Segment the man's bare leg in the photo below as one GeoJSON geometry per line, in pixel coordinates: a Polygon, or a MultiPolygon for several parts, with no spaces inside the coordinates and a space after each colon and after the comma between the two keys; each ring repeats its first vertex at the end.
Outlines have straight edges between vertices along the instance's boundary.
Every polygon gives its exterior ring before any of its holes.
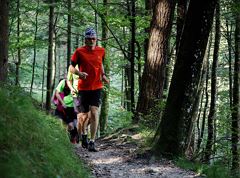
{"type": "Polygon", "coordinates": [[[99,116],[98,107],[94,106],[91,106],[91,111],[90,126],[90,134],[91,134],[90,138],[93,142],[95,139],[98,125],[98,118],[99,116]]]}
{"type": "Polygon", "coordinates": [[[90,133],[91,133],[89,145],[88,150],[94,152],[98,151],[99,150],[95,149],[95,145],[94,140],[95,142],[96,135],[98,124],[98,118],[99,116],[98,107],[94,106],[91,106],[91,110],[90,108],[91,112],[90,125],[90,133]]]}
{"type": "Polygon", "coordinates": [[[77,116],[78,121],[77,124],[78,133],[81,134],[87,134],[86,131],[85,122],[88,123],[86,122],[88,119],[88,114],[86,113],[79,113],[77,116]]]}
{"type": "Polygon", "coordinates": [[[78,133],[81,134],[82,140],[82,147],[84,148],[88,148],[88,141],[86,129],[85,125],[85,121],[86,123],[88,119],[88,113],[79,113],[78,116],[78,133]]]}
{"type": "Polygon", "coordinates": [[[88,134],[88,127],[90,123],[91,112],[89,111],[87,115],[87,117],[84,121],[83,119],[82,126],[82,134],[88,134]]]}

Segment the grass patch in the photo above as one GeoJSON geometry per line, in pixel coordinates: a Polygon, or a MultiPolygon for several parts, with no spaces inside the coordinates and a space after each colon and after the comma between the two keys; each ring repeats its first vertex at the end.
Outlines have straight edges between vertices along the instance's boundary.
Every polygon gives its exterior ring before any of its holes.
{"type": "Polygon", "coordinates": [[[9,87],[0,87],[0,108],[1,112],[0,121],[0,167],[1,177],[14,178],[18,177],[27,178],[39,177],[54,178],[77,177],[81,178],[90,177],[89,172],[83,165],[83,164],[75,154],[72,146],[69,142],[65,129],[62,125],[59,120],[44,113],[36,109],[33,105],[32,99],[26,95],[29,95],[21,90],[22,89],[9,87]]]}

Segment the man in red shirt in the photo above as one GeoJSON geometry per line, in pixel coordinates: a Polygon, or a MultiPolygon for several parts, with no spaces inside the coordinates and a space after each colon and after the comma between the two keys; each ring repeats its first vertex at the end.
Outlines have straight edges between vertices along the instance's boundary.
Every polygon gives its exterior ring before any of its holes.
{"type": "Polygon", "coordinates": [[[96,45],[97,36],[95,30],[92,28],[87,28],[85,32],[85,45],[77,49],[72,56],[70,68],[69,67],[70,72],[79,76],[78,87],[78,93],[80,102],[78,118],[80,122],[80,120],[86,120],[88,116],[88,112],[91,111],[90,124],[90,131],[91,135],[90,138],[90,142],[88,143],[87,133],[83,133],[82,138],[82,146],[90,151],[97,151],[94,143],[98,125],[99,110],[99,106],[101,102],[101,93],[103,86],[102,81],[106,82],[108,85],[109,81],[104,72],[103,62],[105,55],[105,49],[96,45]],[[78,64],[79,70],[74,67],[78,64]]]}

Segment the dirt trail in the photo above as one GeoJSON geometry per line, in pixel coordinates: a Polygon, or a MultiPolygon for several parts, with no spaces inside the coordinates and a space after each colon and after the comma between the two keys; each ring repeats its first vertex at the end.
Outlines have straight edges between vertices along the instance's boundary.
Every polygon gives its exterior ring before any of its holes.
{"type": "Polygon", "coordinates": [[[200,177],[195,173],[191,171],[184,170],[174,165],[171,161],[167,160],[156,160],[152,157],[146,156],[139,156],[139,154],[136,154],[138,146],[133,142],[128,140],[135,139],[139,139],[139,135],[120,134],[122,135],[108,137],[99,139],[96,141],[96,145],[100,152],[89,152],[81,147],[80,144],[76,146],[76,152],[80,158],[86,162],[90,167],[92,171],[93,177],[100,178],[187,178],[200,177]]]}

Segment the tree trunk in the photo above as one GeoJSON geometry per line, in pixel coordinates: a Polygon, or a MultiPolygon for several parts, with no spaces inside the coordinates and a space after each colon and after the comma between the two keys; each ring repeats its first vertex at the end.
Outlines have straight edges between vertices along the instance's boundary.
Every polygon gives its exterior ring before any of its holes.
{"type": "Polygon", "coordinates": [[[45,72],[45,60],[43,61],[42,72],[42,99],[41,97],[42,103],[42,109],[46,108],[44,106],[44,86],[45,72]]]}
{"type": "Polygon", "coordinates": [[[189,0],[178,0],[177,5],[177,28],[176,43],[176,53],[177,53],[180,41],[183,28],[184,24],[184,20],[186,15],[187,9],[187,4],[189,0]]]}
{"type": "Polygon", "coordinates": [[[231,25],[229,30],[229,26],[229,22],[230,21],[226,20],[227,35],[226,39],[227,37],[228,49],[228,61],[229,69],[228,67],[229,71],[228,69],[229,73],[229,98],[230,108],[232,108],[232,82],[233,84],[232,79],[232,34],[231,36],[232,32],[232,25],[231,25]]]}
{"type": "MultiPolygon", "coordinates": [[[[166,60],[168,56],[169,41],[172,24],[173,16],[175,5],[175,0],[156,0],[154,5],[153,18],[151,24],[150,36],[149,40],[147,62],[146,60],[142,78],[141,87],[139,93],[136,112],[140,113],[147,114],[149,110],[155,103],[156,99],[161,99],[163,92],[164,85],[166,64],[166,60]]],[[[136,117],[138,120],[139,118],[137,115],[136,117]]]]}
{"type": "MultiPolygon", "coordinates": [[[[131,83],[131,73],[132,61],[132,57],[135,57],[133,56],[132,55],[132,48],[131,50],[132,44],[132,38],[128,43],[128,50],[127,56],[125,56],[126,61],[127,59],[127,64],[125,66],[125,77],[124,75],[125,81],[125,96],[124,107],[128,110],[126,111],[130,111],[132,110],[131,93],[132,88],[131,83]]],[[[132,11],[131,13],[132,7],[132,0],[127,0],[127,8],[128,16],[131,17],[132,17],[132,11]]],[[[132,21],[130,18],[131,29],[130,29],[132,33],[132,21]]],[[[125,30],[124,28],[124,32],[126,32],[125,30]]],[[[125,35],[124,37],[126,37],[125,35]]],[[[130,36],[132,37],[134,36],[130,36]]]]}
{"type": "Polygon", "coordinates": [[[200,106],[197,118],[197,127],[196,125],[197,129],[197,143],[195,153],[199,153],[198,152],[200,148],[200,143],[199,145],[200,139],[200,137],[202,129],[200,126],[201,113],[202,113],[203,106],[203,102],[205,90],[203,90],[201,97],[200,106]]]}
{"type": "MultiPolygon", "coordinates": [[[[102,102],[100,118],[100,134],[104,134],[107,127],[108,120],[109,104],[108,97],[109,99],[109,91],[110,87],[109,85],[105,85],[102,94],[102,102]]],[[[109,55],[107,55],[104,61],[104,68],[106,76],[110,76],[110,61],[108,57],[107,56],[109,55]]],[[[107,39],[108,37],[108,30],[105,24],[105,23],[102,22],[102,39],[107,39]]],[[[104,9],[105,7],[106,9],[104,15],[104,17],[107,23],[106,17],[108,16],[108,6],[109,0],[103,0],[104,9]]],[[[106,51],[107,49],[107,43],[105,40],[102,44],[103,48],[104,47],[106,51]]]]}
{"type": "Polygon", "coordinates": [[[35,71],[36,55],[36,42],[37,38],[38,26],[38,21],[39,5],[39,0],[37,2],[37,6],[35,20],[35,24],[36,22],[35,27],[34,38],[33,55],[32,70],[32,76],[30,90],[30,95],[32,96],[33,85],[34,81],[35,71]]]}
{"type": "MultiPolygon", "coordinates": [[[[125,104],[124,105],[127,110],[127,111],[131,111],[131,81],[130,83],[131,79],[131,65],[128,60],[127,63],[125,66],[124,76],[125,82],[125,102],[124,102],[125,104]]],[[[130,43],[128,46],[128,52],[130,49],[130,43]]],[[[129,60],[130,56],[130,54],[128,57],[129,60]]]]}
{"type": "Polygon", "coordinates": [[[185,126],[189,126],[189,122],[192,122],[192,108],[195,101],[199,83],[204,55],[206,49],[209,33],[211,28],[216,4],[216,0],[210,0],[206,1],[190,1],[190,2],[180,43],[176,62],[168,96],[166,106],[156,137],[156,141],[153,147],[156,154],[169,154],[175,156],[184,154],[186,147],[186,138],[190,128],[185,126]]]}
{"type": "MultiPolygon", "coordinates": [[[[95,5],[96,9],[94,9],[94,18],[95,30],[98,35],[98,17],[97,10],[96,10],[98,7],[98,0],[93,0],[93,4],[95,5]]],[[[97,40],[97,44],[98,46],[98,42],[97,40]]]]}
{"type": "Polygon", "coordinates": [[[212,39],[212,32],[210,35],[210,38],[208,42],[208,48],[206,58],[206,62],[205,66],[206,64],[205,71],[206,69],[205,84],[205,102],[203,112],[201,128],[199,135],[200,135],[198,139],[197,145],[197,149],[199,152],[200,148],[202,142],[205,129],[206,115],[207,115],[208,103],[209,99],[208,90],[209,72],[209,61],[211,49],[212,39]]]}
{"type": "Polygon", "coordinates": [[[79,35],[78,32],[75,36],[75,44],[74,49],[77,49],[79,45],[79,35]]]}
{"type": "Polygon", "coordinates": [[[67,71],[70,64],[71,50],[71,28],[72,20],[71,11],[71,7],[72,3],[71,5],[71,0],[68,0],[67,3],[68,13],[67,20],[68,18],[67,31],[67,71]]]}
{"type": "MultiPolygon", "coordinates": [[[[145,0],[145,5],[146,15],[152,16],[153,12],[153,2],[154,4],[153,0],[145,0]]],[[[144,44],[144,60],[146,63],[147,59],[147,54],[149,41],[149,37],[147,37],[146,39],[145,37],[144,44]]],[[[150,30],[149,26],[148,28],[145,28],[145,33],[149,35],[150,31],[150,30]]],[[[139,89],[141,85],[140,83],[139,87],[139,89]]]]}
{"type": "MultiPolygon", "coordinates": [[[[52,68],[52,77],[51,82],[52,80],[52,86],[51,91],[53,91],[55,87],[53,86],[55,86],[56,72],[56,65],[57,67],[56,62],[57,57],[56,54],[57,47],[56,44],[56,40],[57,34],[55,28],[55,24],[54,27],[53,39],[52,48],[53,51],[52,56],[52,65],[53,63],[52,68]]],[[[65,71],[67,71],[66,69],[65,71]]]]}
{"type": "Polygon", "coordinates": [[[52,82],[53,70],[52,72],[53,66],[53,45],[54,27],[54,0],[51,0],[49,5],[49,9],[50,13],[49,14],[49,37],[48,42],[49,40],[48,52],[48,56],[47,73],[47,84],[46,101],[46,109],[49,113],[51,109],[51,102],[52,86],[52,82]]]}
{"type": "Polygon", "coordinates": [[[202,96],[204,85],[204,80],[205,70],[203,65],[202,72],[199,84],[199,88],[196,95],[195,102],[196,103],[193,103],[192,111],[192,115],[191,122],[187,123],[188,125],[186,126],[190,129],[186,129],[189,131],[187,138],[186,136],[186,146],[185,155],[187,155],[187,157],[192,157],[194,152],[195,152],[196,148],[195,147],[195,131],[195,123],[198,119],[198,114],[200,111],[199,103],[200,104],[202,105],[202,101],[203,94],[202,96]]]}
{"type": "MultiPolygon", "coordinates": [[[[232,117],[232,129],[231,127],[232,132],[232,136],[231,140],[232,144],[232,171],[236,173],[239,173],[239,167],[240,169],[239,160],[239,146],[238,146],[240,137],[239,139],[240,132],[239,128],[240,120],[240,105],[239,98],[240,70],[240,61],[239,57],[240,49],[240,13],[238,10],[236,13],[235,22],[236,20],[235,39],[235,58],[234,67],[233,86],[233,90],[232,117]]],[[[236,1],[238,4],[239,6],[239,3],[240,2],[236,1]]]]}
{"type": "Polygon", "coordinates": [[[217,84],[217,77],[216,73],[218,61],[219,46],[220,40],[220,7],[219,0],[217,2],[216,9],[215,18],[216,16],[215,22],[216,20],[215,29],[215,38],[214,49],[212,66],[211,79],[211,99],[209,112],[208,119],[208,133],[207,142],[205,150],[205,159],[203,159],[207,162],[209,162],[213,149],[212,151],[214,140],[214,126],[215,120],[216,106],[217,84]]]}
{"type": "Polygon", "coordinates": [[[134,113],[135,113],[135,96],[134,92],[135,88],[135,77],[134,73],[135,61],[135,46],[136,36],[135,32],[136,24],[135,18],[136,16],[135,1],[137,0],[131,0],[131,17],[130,21],[131,25],[131,44],[130,61],[131,63],[130,72],[131,70],[130,75],[131,76],[130,81],[131,91],[130,89],[131,97],[131,112],[134,113]]]}
{"type": "MultiPolygon", "coordinates": [[[[176,54],[179,46],[179,43],[184,24],[184,20],[186,15],[187,7],[188,0],[178,0],[177,5],[177,23],[176,21],[177,26],[176,43],[172,48],[169,45],[169,50],[168,54],[166,67],[165,72],[164,90],[164,91],[168,91],[170,78],[171,77],[170,70],[170,65],[172,57],[174,47],[175,45],[176,50],[176,54]]],[[[163,97],[164,98],[166,98],[167,92],[163,92],[166,93],[163,97]]]]}
{"type": "Polygon", "coordinates": [[[17,54],[16,69],[16,74],[15,85],[19,85],[19,73],[21,62],[21,54],[20,39],[20,25],[21,21],[20,16],[21,15],[20,12],[20,0],[18,0],[17,3],[17,17],[18,15],[17,20],[17,54]]]}
{"type": "Polygon", "coordinates": [[[9,26],[8,22],[9,10],[9,1],[7,0],[1,0],[0,3],[0,22],[1,26],[0,31],[0,80],[1,82],[5,82],[7,81],[7,77],[8,71],[7,72],[8,66],[8,34],[9,26]]]}

